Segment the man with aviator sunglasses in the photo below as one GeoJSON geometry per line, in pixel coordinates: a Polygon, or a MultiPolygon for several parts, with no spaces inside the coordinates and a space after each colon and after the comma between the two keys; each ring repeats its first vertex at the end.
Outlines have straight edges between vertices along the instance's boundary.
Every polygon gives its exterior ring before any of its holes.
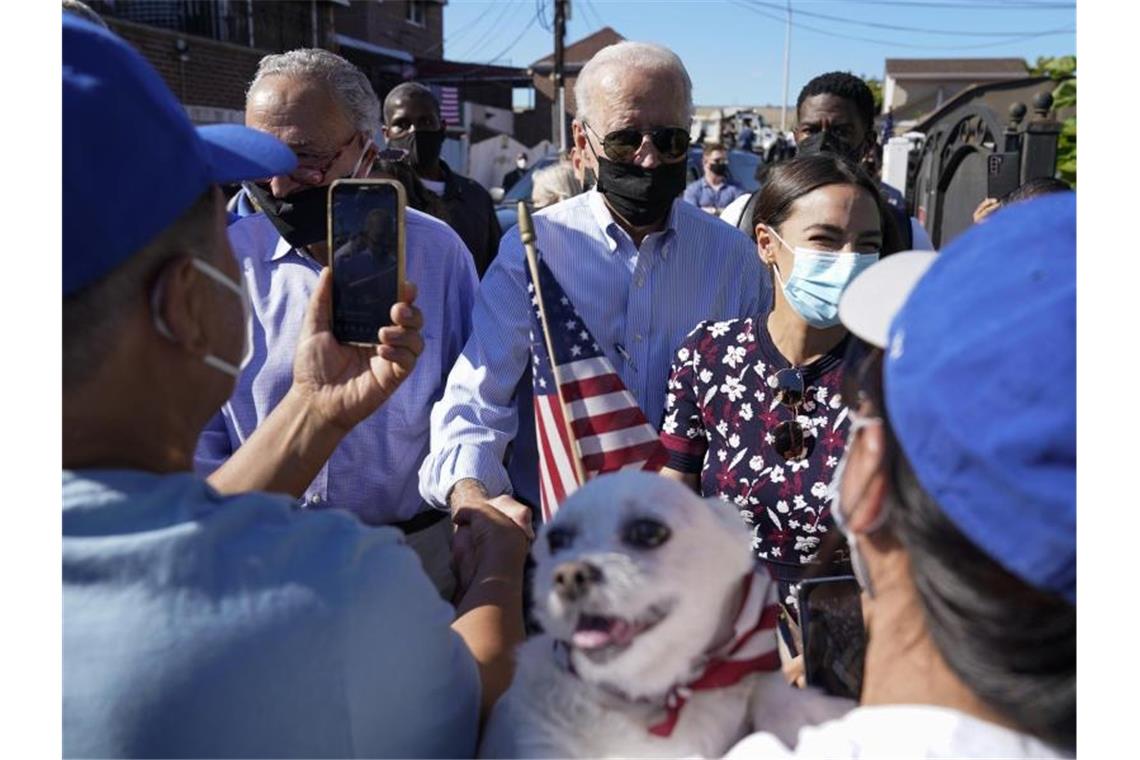
{"type": "MultiPolygon", "coordinates": [[[[679,57],[661,46],[624,41],[599,51],[582,70],[575,86],[574,148],[588,178],[596,177],[595,189],[538,211],[533,217],[539,251],[585,323],[576,334],[592,336],[652,422],[661,420],[671,354],[697,322],[718,315],[725,318],[763,313],[771,303],[770,285],[746,237],[679,198],[685,186],[691,112],[691,81],[679,57]]],[[[432,413],[432,451],[420,472],[420,491],[430,502],[455,508],[490,502],[529,531],[530,505],[538,503],[538,469],[529,374],[531,317],[523,248],[516,229],[505,234],[499,253],[483,280],[475,306],[472,336],[448,378],[447,391],[432,413]]]]}

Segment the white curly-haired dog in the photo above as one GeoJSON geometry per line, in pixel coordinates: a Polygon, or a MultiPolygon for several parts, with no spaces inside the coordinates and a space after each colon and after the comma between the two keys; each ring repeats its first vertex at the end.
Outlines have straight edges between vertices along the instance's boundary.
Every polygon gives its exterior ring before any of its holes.
{"type": "Polygon", "coordinates": [[[489,757],[719,756],[747,733],[762,728],[791,743],[802,724],[832,718],[854,705],[789,687],[781,673],[775,635],[777,609],[775,585],[764,572],[755,574],[749,532],[733,506],[718,499],[702,499],[681,484],[644,471],[599,476],[569,497],[535,542],[534,610],[544,632],[519,647],[515,678],[489,718],[479,754],[489,757]]]}

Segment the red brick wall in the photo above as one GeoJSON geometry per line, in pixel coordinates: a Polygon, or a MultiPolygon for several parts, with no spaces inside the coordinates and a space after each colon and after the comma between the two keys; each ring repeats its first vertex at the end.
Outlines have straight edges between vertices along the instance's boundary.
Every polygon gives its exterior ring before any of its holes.
{"type": "Polygon", "coordinates": [[[443,53],[443,6],[435,2],[428,2],[425,7],[425,23],[422,27],[406,20],[408,2],[388,0],[384,2],[352,2],[349,7],[336,6],[335,11],[336,32],[381,46],[405,51],[419,57],[441,58],[443,53]]]}

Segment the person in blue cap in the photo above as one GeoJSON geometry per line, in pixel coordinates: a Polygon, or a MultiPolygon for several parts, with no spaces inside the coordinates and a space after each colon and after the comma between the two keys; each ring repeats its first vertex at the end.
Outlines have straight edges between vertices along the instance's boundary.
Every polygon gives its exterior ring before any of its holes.
{"type": "Polygon", "coordinates": [[[840,303],[841,320],[863,343],[844,398],[859,399],[842,472],[835,478],[833,513],[851,548],[853,568],[862,588],[868,638],[860,706],[838,720],[802,730],[794,753],[767,734],[755,734],[734,747],[728,757],[1011,757],[1071,757],[1076,746],[1076,320],[1075,195],[1064,192],[1008,208],[954,240],[942,253],[912,252],[884,258],[849,285],[840,303]]]}
{"type": "MultiPolygon", "coordinates": [[[[234,125],[194,128],[155,70],[115,34],[67,14],[63,21],[63,430],[62,434],[63,748],[64,757],[283,757],[468,756],[474,751],[479,719],[509,681],[509,653],[522,636],[521,571],[527,543],[515,525],[492,508],[457,514],[461,594],[457,613],[439,597],[416,556],[394,528],[365,528],[349,514],[300,512],[289,498],[254,492],[224,496],[190,471],[197,434],[233,391],[234,378],[250,353],[247,298],[227,236],[220,184],[287,173],[297,164],[293,153],[274,137],[234,125]]],[[[424,343],[410,283],[375,349],[342,346],[329,331],[330,277],[325,269],[304,315],[287,398],[229,462],[230,484],[287,493],[296,480],[308,481],[354,423],[374,412],[411,373],[424,343]]]]}

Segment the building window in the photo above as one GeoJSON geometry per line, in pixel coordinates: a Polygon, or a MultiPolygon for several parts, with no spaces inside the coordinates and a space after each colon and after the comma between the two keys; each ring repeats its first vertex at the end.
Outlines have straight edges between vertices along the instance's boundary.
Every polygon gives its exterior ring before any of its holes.
{"type": "Polygon", "coordinates": [[[425,26],[426,22],[426,0],[409,0],[406,4],[406,20],[410,23],[420,26],[425,26]]]}
{"type": "Polygon", "coordinates": [[[535,90],[533,86],[525,87],[512,87],[512,109],[515,113],[531,110],[535,107],[534,101],[535,97],[535,90]]]}

